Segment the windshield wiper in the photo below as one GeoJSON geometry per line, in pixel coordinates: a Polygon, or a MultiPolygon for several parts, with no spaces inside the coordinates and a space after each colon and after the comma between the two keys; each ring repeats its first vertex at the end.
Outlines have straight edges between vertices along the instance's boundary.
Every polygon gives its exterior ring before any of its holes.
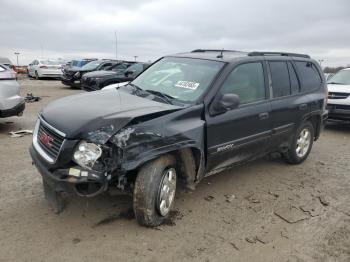
{"type": "Polygon", "coordinates": [[[157,96],[161,98],[169,104],[173,104],[172,99],[176,99],[175,98],[169,95],[158,91],[152,90],[144,90],[147,92],[157,96]]]}
{"type": "Polygon", "coordinates": [[[129,86],[133,87],[133,91],[134,90],[136,95],[140,95],[140,92],[144,90],[143,89],[136,85],[132,83],[128,83],[129,86]]]}

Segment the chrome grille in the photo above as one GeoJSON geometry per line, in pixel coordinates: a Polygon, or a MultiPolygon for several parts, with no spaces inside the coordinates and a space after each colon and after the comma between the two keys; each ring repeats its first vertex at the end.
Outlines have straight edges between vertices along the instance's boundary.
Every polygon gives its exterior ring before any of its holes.
{"type": "Polygon", "coordinates": [[[350,95],[349,93],[333,92],[329,92],[328,97],[330,99],[344,99],[348,98],[349,94],[350,95]]]}
{"type": "Polygon", "coordinates": [[[33,144],[36,149],[48,162],[53,163],[55,162],[59,154],[65,138],[65,134],[54,128],[48,124],[40,117],[39,118],[34,133],[33,140],[33,144]]]}

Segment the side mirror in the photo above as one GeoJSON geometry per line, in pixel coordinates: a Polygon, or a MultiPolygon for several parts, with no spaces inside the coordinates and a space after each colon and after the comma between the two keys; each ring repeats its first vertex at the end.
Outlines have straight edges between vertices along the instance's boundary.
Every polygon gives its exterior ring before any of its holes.
{"type": "Polygon", "coordinates": [[[213,105],[212,103],[212,108],[211,112],[213,115],[217,115],[222,114],[230,110],[234,109],[238,107],[240,102],[239,96],[235,94],[224,94],[224,95],[217,99],[215,99],[213,105]]]}
{"type": "Polygon", "coordinates": [[[129,71],[127,71],[124,73],[127,78],[128,76],[133,74],[133,71],[127,70],[129,71]]]}

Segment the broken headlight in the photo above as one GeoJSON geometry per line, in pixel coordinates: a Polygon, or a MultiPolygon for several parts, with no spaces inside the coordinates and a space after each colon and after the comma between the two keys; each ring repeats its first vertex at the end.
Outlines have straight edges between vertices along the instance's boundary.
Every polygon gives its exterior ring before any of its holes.
{"type": "Polygon", "coordinates": [[[100,146],[93,143],[90,143],[85,141],[81,141],[74,152],[73,159],[77,164],[83,167],[90,169],[94,166],[95,162],[99,159],[102,154],[102,150],[100,146]]]}

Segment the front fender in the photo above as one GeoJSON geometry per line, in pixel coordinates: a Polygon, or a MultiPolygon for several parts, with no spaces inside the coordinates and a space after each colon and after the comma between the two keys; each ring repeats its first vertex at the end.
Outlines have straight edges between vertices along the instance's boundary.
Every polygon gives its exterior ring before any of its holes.
{"type": "Polygon", "coordinates": [[[111,142],[121,148],[122,154],[120,163],[123,170],[128,171],[136,169],[145,163],[162,155],[171,152],[186,148],[193,148],[204,153],[204,133],[205,121],[200,118],[202,106],[178,111],[146,122],[124,128],[111,139],[111,142]]]}

